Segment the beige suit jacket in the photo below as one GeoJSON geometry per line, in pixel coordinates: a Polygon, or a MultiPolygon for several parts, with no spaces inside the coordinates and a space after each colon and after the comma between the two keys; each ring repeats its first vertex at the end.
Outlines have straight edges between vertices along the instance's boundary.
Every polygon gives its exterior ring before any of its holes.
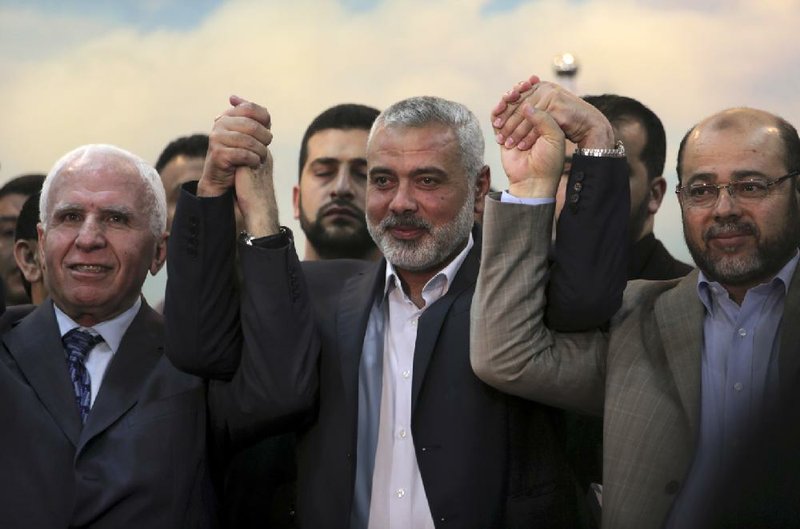
{"type": "MultiPolygon", "coordinates": [[[[701,361],[704,308],[696,293],[697,269],[682,279],[666,281],[631,281],[626,289],[622,307],[614,317],[608,331],[559,334],[543,326],[548,249],[554,207],[506,204],[487,198],[481,268],[471,312],[471,361],[476,374],[488,384],[510,393],[555,406],[604,416],[603,493],[603,528],[661,528],[691,465],[699,425],[701,361]]],[[[797,357],[786,352],[800,339],[800,326],[782,324],[781,357],[797,357]]],[[[800,304],[800,282],[795,274],[786,300],[785,313],[797,318],[800,304]]]]}

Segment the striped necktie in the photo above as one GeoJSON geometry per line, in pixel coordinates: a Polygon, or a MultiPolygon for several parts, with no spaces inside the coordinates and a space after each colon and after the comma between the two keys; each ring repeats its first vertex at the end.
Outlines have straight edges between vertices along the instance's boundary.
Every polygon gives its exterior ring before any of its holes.
{"type": "Polygon", "coordinates": [[[76,402],[80,412],[82,422],[84,425],[90,411],[91,399],[91,381],[89,373],[85,366],[86,355],[99,343],[103,341],[101,336],[92,334],[79,328],[75,328],[64,335],[62,339],[65,348],[67,364],[74,390],[76,402]]]}

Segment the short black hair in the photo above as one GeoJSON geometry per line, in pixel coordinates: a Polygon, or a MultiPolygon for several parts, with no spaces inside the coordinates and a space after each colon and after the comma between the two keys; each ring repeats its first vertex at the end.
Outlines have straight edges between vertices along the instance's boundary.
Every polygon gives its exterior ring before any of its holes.
{"type": "Polygon", "coordinates": [[[326,110],[316,117],[307,128],[302,139],[299,160],[298,182],[302,175],[302,171],[308,156],[308,140],[317,132],[329,129],[340,129],[344,130],[355,129],[370,130],[380,111],[372,107],[349,103],[337,105],[326,110]]]}
{"type": "Polygon", "coordinates": [[[38,193],[41,189],[46,176],[43,174],[33,173],[19,176],[10,180],[0,188],[0,197],[12,194],[19,194],[29,196],[38,193]]]}
{"type": "MultiPolygon", "coordinates": [[[[800,140],[797,129],[790,123],[780,116],[773,116],[775,120],[775,124],[779,132],[779,136],[782,141],[784,149],[784,162],[788,173],[789,172],[800,170],[800,140]]],[[[682,181],[682,162],[686,145],[690,134],[697,128],[698,124],[694,124],[684,135],[680,143],[678,152],[676,169],[679,185],[682,181]]]]}
{"type": "Polygon", "coordinates": [[[181,155],[189,157],[194,157],[205,158],[207,153],[209,142],[209,136],[206,134],[195,134],[193,135],[180,137],[169,143],[160,155],[155,165],[155,169],[160,173],[163,168],[174,158],[181,155]]]}
{"type": "Polygon", "coordinates": [[[38,192],[28,197],[24,203],[17,218],[14,240],[27,239],[37,239],[37,225],[39,221],[39,202],[41,193],[38,192]]]}
{"type": "Polygon", "coordinates": [[[646,141],[640,157],[645,166],[650,180],[663,175],[666,156],[666,136],[662,122],[654,112],[642,103],[632,98],[613,94],[583,96],[583,99],[601,111],[615,128],[619,123],[629,120],[638,121],[644,127],[646,134],[646,141]]]}

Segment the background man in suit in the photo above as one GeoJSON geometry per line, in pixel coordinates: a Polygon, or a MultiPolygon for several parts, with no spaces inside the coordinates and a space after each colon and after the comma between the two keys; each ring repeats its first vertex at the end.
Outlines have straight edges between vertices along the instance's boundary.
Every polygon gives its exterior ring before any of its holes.
{"type": "MultiPolygon", "coordinates": [[[[293,406],[307,407],[313,395],[314,378],[269,381],[272,371],[286,372],[292,362],[314,362],[300,351],[278,365],[266,366],[264,357],[241,356],[241,370],[230,383],[210,383],[177,371],[163,355],[163,320],[141,299],[141,286],[147,273],[156,273],[166,257],[166,201],[157,172],[138,157],[110,145],[88,145],[62,156],[48,175],[42,191],[39,254],[51,297],[3,335],[0,350],[0,420],[7,427],[0,441],[0,508],[4,527],[172,528],[217,526],[216,507],[210,477],[212,457],[267,431],[264,425],[273,423],[272,413],[292,413],[293,406]],[[260,385],[269,382],[269,392],[260,385]]],[[[313,339],[305,304],[284,308],[288,314],[272,340],[290,354],[294,345],[313,352],[313,339]]],[[[289,256],[280,267],[300,265],[289,256]]]]}
{"type": "MultiPolygon", "coordinates": [[[[368,145],[367,226],[386,259],[376,263],[346,260],[304,262],[322,346],[319,364],[320,383],[317,405],[291,423],[298,431],[298,525],[310,528],[423,527],[574,527],[579,525],[573,485],[561,454],[560,417],[552,409],[500,394],[480,382],[469,369],[468,314],[477,273],[480,241],[472,221],[489,187],[489,168],[483,164],[483,139],[476,118],[462,105],[431,96],[400,101],[383,112],[373,126],[368,145]]],[[[167,304],[166,315],[171,336],[192,338],[168,342],[169,355],[182,367],[205,376],[222,376],[236,366],[240,344],[265,344],[259,325],[286,302],[267,288],[274,279],[264,275],[259,233],[250,233],[239,246],[252,249],[253,262],[243,262],[244,296],[240,319],[221,329],[210,324],[221,320],[217,312],[236,313],[240,302],[219,295],[234,291],[232,263],[221,263],[225,251],[206,252],[199,261],[188,247],[171,247],[169,266],[180,266],[193,272],[169,276],[167,294],[198,307],[199,319],[167,304]]],[[[205,179],[227,164],[226,158],[211,155],[196,198],[188,188],[180,199],[173,232],[177,241],[204,225],[201,247],[223,248],[233,243],[230,232],[212,229],[231,211],[232,185],[246,218],[261,214],[249,205],[262,202],[251,177],[224,181],[205,179]]],[[[613,203],[628,202],[627,175],[622,157],[607,165],[588,155],[575,163],[591,190],[574,214],[565,216],[568,229],[602,240],[598,228],[577,229],[578,210],[596,208],[591,188],[621,169],[623,185],[603,186],[616,192],[613,203]]],[[[213,154],[245,143],[228,144],[228,126],[255,131],[252,138],[257,144],[266,124],[216,122],[211,138],[213,154]]],[[[612,135],[610,124],[596,109],[575,98],[591,114],[593,127],[612,135]]],[[[608,223],[625,234],[628,208],[615,208],[608,223]]],[[[622,241],[609,241],[610,254],[628,243],[622,234],[622,241]]],[[[570,255],[579,255],[581,244],[570,255]]]]}
{"type": "Polygon", "coordinates": [[[30,299],[26,294],[14,256],[14,232],[17,219],[21,208],[28,197],[39,192],[45,176],[40,174],[27,174],[12,179],[0,188],[0,275],[5,287],[6,305],[11,305],[29,303],[30,299]]]}
{"type": "Polygon", "coordinates": [[[624,142],[630,173],[631,209],[630,236],[634,245],[628,270],[628,279],[649,279],[658,280],[684,277],[693,267],[675,259],[653,235],[654,218],[662,203],[667,187],[663,174],[666,154],[666,138],[662,122],[653,111],[640,102],[632,98],[611,94],[583,96],[583,99],[597,108],[608,118],[614,128],[616,138],[624,142]]]}
{"type": "MultiPolygon", "coordinates": [[[[544,256],[539,249],[549,237],[551,208],[502,204],[490,200],[486,212],[484,250],[472,318],[472,362],[479,377],[504,391],[561,407],[604,414],[603,525],[607,527],[705,527],[715,522],[709,496],[736,471],[737,498],[749,501],[746,491],[762,498],[757,473],[742,472],[750,459],[772,458],[771,443],[782,446],[786,432],[796,435],[797,428],[776,428],[773,422],[779,418],[797,424],[798,326],[794,325],[800,310],[800,283],[797,270],[800,224],[796,180],[800,164],[800,141],[794,128],[779,117],[757,110],[738,107],[715,114],[692,128],[682,141],[678,159],[679,195],[687,244],[699,268],[681,280],[630,283],[622,308],[613,319],[609,332],[556,333],[543,326],[544,256]],[[752,434],[763,430],[771,435],[752,444],[752,434]],[[741,449],[759,446],[759,451],[741,453],[741,449]]],[[[536,142],[526,157],[508,149],[502,152],[514,193],[523,196],[553,196],[564,138],[548,112],[557,112],[560,89],[540,83],[494,121],[500,132],[536,142]]],[[[796,488],[788,487],[779,498],[794,497],[778,506],[779,527],[797,525],[796,488]]],[[[761,527],[776,500],[751,504],[761,527]]],[[[796,471],[770,478],[797,485],[796,471]]],[[[723,514],[737,520],[741,505],[725,504],[735,508],[723,514]]]]}
{"type": "Polygon", "coordinates": [[[368,233],[364,213],[365,196],[367,184],[366,170],[367,166],[366,153],[369,130],[379,113],[377,109],[357,104],[340,104],[326,110],[314,119],[304,133],[299,156],[299,179],[293,190],[294,217],[299,220],[306,238],[304,259],[309,261],[321,259],[344,258],[376,260],[380,258],[380,252],[368,233]]]}
{"type": "Polygon", "coordinates": [[[159,174],[166,192],[167,208],[167,229],[171,227],[177,201],[180,192],[180,188],[184,183],[199,180],[202,172],[208,147],[208,134],[194,134],[192,135],[179,137],[171,141],[163,150],[156,161],[155,168],[159,174]]]}

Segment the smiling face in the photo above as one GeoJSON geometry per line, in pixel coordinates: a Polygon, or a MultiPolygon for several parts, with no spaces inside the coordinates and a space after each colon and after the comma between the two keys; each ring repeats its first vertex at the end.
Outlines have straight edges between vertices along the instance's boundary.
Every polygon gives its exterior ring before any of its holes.
{"type": "Polygon", "coordinates": [[[46,228],[39,227],[39,248],[46,284],[56,305],[75,321],[83,325],[92,325],[112,318],[129,308],[135,301],[148,271],[154,274],[160,269],[166,256],[166,235],[155,236],[151,227],[146,195],[150,192],[131,161],[117,154],[105,152],[93,152],[78,158],[64,167],[52,182],[46,212],[46,228]]]}
{"type": "Polygon", "coordinates": [[[370,232],[387,259],[400,270],[415,272],[436,272],[445,266],[466,245],[472,225],[477,204],[481,203],[489,185],[488,172],[482,171],[475,184],[465,173],[456,136],[450,128],[439,124],[432,124],[424,127],[382,127],[375,131],[368,149],[369,173],[367,196],[367,219],[370,232]]]}
{"type": "MultiPolygon", "coordinates": [[[[798,195],[793,185],[795,178],[774,185],[764,199],[747,201],[730,195],[727,190],[722,190],[715,204],[709,207],[697,207],[681,202],[685,239],[695,262],[704,273],[727,288],[735,298],[743,296],[747,289],[771,278],[796,252],[799,239],[800,219],[798,212],[798,195]]],[[[773,180],[787,173],[783,144],[773,118],[768,114],[748,109],[738,109],[718,115],[699,125],[688,137],[682,161],[682,185],[705,183],[723,184],[739,180],[758,179],[773,180]]]]}

